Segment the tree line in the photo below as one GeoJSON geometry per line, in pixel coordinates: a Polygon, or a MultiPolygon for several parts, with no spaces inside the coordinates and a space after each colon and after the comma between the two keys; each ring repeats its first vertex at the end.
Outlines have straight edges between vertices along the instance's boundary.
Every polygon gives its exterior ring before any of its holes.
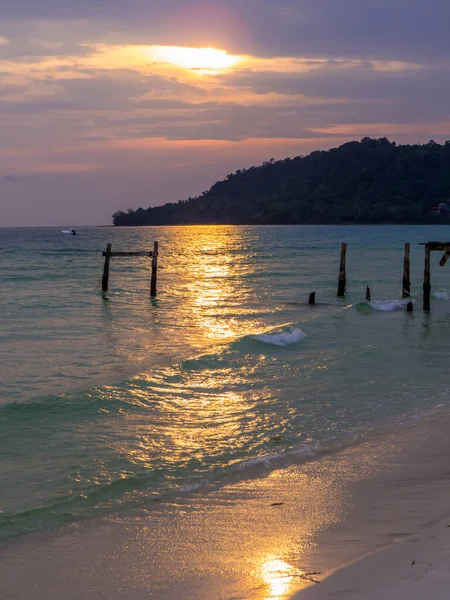
{"type": "Polygon", "coordinates": [[[366,137],[360,141],[353,141],[327,151],[315,151],[308,155],[276,161],[272,159],[260,165],[240,170],[228,175],[199,196],[160,206],[115,212],[113,222],[116,226],[203,224],[274,224],[415,223],[450,222],[450,218],[444,210],[439,215],[436,206],[450,200],[450,140],[441,145],[433,141],[420,145],[397,145],[386,138],[374,139],[366,137]]]}

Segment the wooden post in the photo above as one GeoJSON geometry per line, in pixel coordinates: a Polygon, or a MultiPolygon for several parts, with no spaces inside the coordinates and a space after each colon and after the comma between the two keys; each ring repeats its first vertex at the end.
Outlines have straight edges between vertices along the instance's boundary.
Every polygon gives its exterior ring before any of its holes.
{"type": "Polygon", "coordinates": [[[158,250],[158,243],[156,240],[154,243],[154,247],[152,261],[152,271],[151,278],[150,293],[150,297],[156,297],[157,291],[156,287],[157,281],[157,272],[158,250]]]}
{"type": "Polygon", "coordinates": [[[311,292],[313,293],[310,293],[309,298],[309,305],[314,305],[315,303],[315,292],[311,292]]]}
{"type": "Polygon", "coordinates": [[[107,292],[108,290],[109,269],[111,254],[111,250],[112,244],[108,243],[106,248],[106,252],[104,253],[105,259],[103,275],[102,280],[102,292],[107,292]]]}
{"type": "Polygon", "coordinates": [[[410,297],[410,244],[405,242],[404,259],[403,269],[402,292],[402,297],[405,298],[410,297]]]}
{"type": "Polygon", "coordinates": [[[441,260],[439,264],[443,267],[446,263],[450,257],[450,251],[448,250],[447,250],[441,260]]]}
{"type": "Polygon", "coordinates": [[[345,296],[346,280],[346,254],[347,244],[342,242],[341,249],[341,254],[340,267],[338,283],[338,289],[337,296],[341,297],[345,296]]]}
{"type": "Polygon", "coordinates": [[[425,261],[424,272],[423,295],[423,308],[426,312],[430,310],[431,283],[430,272],[430,248],[429,244],[425,244],[425,261]]]}
{"type": "Polygon", "coordinates": [[[406,307],[406,311],[409,312],[413,312],[413,302],[411,301],[409,302],[408,303],[406,307]]]}
{"type": "Polygon", "coordinates": [[[371,300],[371,292],[369,287],[367,285],[366,292],[366,298],[365,296],[366,301],[370,302],[371,300]]]}

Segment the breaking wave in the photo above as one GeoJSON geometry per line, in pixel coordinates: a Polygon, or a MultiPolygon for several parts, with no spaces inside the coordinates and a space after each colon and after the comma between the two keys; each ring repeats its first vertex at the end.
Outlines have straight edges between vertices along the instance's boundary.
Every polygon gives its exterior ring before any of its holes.
{"type": "Polygon", "coordinates": [[[432,293],[432,296],[437,299],[442,300],[450,300],[450,295],[448,292],[444,291],[437,291],[432,293]]]}
{"type": "Polygon", "coordinates": [[[411,298],[405,298],[407,299],[397,300],[398,299],[393,300],[375,301],[369,302],[369,305],[375,310],[387,312],[392,311],[399,309],[404,309],[409,302],[412,301],[411,298]]]}
{"type": "Polygon", "coordinates": [[[306,337],[306,335],[301,329],[292,327],[287,327],[281,331],[269,333],[260,334],[253,336],[253,340],[254,339],[263,343],[278,346],[285,346],[298,343],[306,337]]]}

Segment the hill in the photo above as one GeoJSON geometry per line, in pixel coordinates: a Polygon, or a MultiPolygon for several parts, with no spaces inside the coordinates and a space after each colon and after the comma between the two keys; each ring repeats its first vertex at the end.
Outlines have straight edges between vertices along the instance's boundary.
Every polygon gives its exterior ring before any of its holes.
{"type": "Polygon", "coordinates": [[[328,224],[351,223],[419,223],[450,222],[450,169],[450,140],[443,145],[431,141],[424,145],[397,145],[385,138],[378,139],[364,138],[360,142],[354,141],[328,151],[316,151],[304,157],[287,158],[279,161],[271,160],[262,164],[230,174],[197,197],[146,209],[119,211],[112,216],[115,225],[237,224],[328,224]]]}

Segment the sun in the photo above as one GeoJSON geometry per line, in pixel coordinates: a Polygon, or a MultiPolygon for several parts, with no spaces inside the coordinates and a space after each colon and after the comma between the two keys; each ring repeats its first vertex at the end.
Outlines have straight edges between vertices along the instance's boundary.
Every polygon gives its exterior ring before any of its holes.
{"type": "Polygon", "coordinates": [[[204,71],[220,71],[231,67],[239,61],[241,57],[229,55],[226,51],[213,48],[198,48],[170,46],[153,46],[151,49],[151,54],[155,61],[169,63],[186,69],[204,71]]]}

